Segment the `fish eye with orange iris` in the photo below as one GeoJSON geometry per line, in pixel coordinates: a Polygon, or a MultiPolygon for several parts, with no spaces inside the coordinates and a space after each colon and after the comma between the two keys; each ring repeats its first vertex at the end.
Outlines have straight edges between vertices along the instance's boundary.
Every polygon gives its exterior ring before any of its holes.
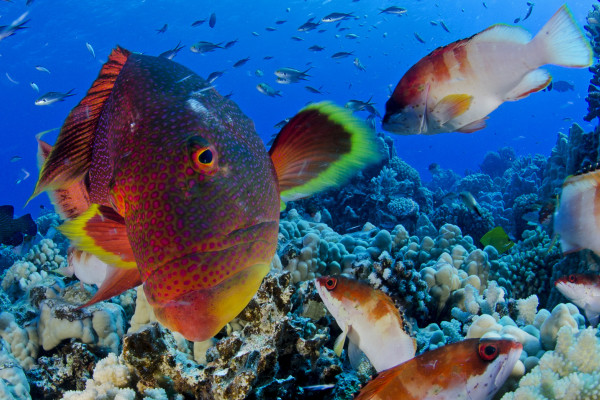
{"type": "Polygon", "coordinates": [[[498,353],[498,349],[494,344],[480,343],[479,348],[479,354],[482,359],[486,361],[490,361],[494,360],[497,357],[498,353]]]}
{"type": "Polygon", "coordinates": [[[325,283],[325,287],[329,290],[334,290],[337,284],[337,279],[335,278],[328,278],[325,283]]]}

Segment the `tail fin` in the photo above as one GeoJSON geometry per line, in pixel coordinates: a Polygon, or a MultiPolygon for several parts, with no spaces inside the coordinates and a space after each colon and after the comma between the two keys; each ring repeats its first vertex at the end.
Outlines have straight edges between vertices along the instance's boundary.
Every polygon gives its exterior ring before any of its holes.
{"type": "Polygon", "coordinates": [[[534,38],[533,42],[542,52],[543,61],[548,64],[552,64],[567,67],[582,68],[590,66],[593,60],[593,55],[591,47],[583,32],[577,24],[572,15],[567,5],[565,3],[543,27],[534,38]]]}

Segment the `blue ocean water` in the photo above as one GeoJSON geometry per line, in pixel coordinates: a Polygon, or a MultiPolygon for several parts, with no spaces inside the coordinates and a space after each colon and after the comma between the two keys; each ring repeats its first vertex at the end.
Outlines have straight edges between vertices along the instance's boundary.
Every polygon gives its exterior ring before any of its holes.
{"type": "MultiPolygon", "coordinates": [[[[35,133],[61,126],[68,113],[86,93],[112,48],[117,44],[134,51],[156,56],[181,42],[186,47],[173,59],[205,77],[213,71],[226,71],[214,84],[222,94],[233,92],[232,98],[255,123],[257,131],[265,141],[278,130],[272,126],[289,117],[308,102],[328,99],[343,105],[350,99],[373,100],[382,115],[389,93],[407,69],[435,48],[472,35],[495,23],[510,23],[525,16],[528,6],[524,0],[402,1],[273,1],[261,0],[249,2],[227,1],[216,2],[183,0],[108,1],[74,0],[55,1],[35,0],[27,7],[24,0],[0,3],[0,25],[7,25],[27,11],[28,28],[0,41],[0,160],[1,204],[15,204],[18,215],[29,212],[36,216],[41,205],[50,206],[46,195],[40,196],[21,209],[33,190],[37,175],[35,133]],[[320,25],[316,31],[298,32],[297,28],[313,16],[317,20],[332,12],[354,13],[359,19],[320,25]],[[279,86],[273,72],[280,67],[292,67],[302,70],[311,67],[309,81],[279,86]],[[236,39],[237,43],[229,49],[203,54],[191,53],[190,46],[199,41],[226,42],[236,39]],[[63,102],[48,106],[35,106],[34,99],[49,91],[65,92],[73,88],[76,95],[63,102]],[[263,81],[282,92],[282,97],[270,98],[258,92],[255,85],[263,81]],[[409,11],[403,16],[379,14],[379,10],[393,5],[405,7],[409,11]],[[208,18],[212,12],[217,18],[213,29],[206,23],[196,27],[191,26],[194,21],[208,18]],[[335,60],[330,55],[340,51],[354,52],[352,57],[335,60]],[[367,69],[360,72],[352,63],[357,56],[367,69]],[[322,89],[323,95],[308,93],[304,85],[322,89]],[[251,60],[239,68],[231,67],[235,62],[247,57],[251,60]],[[429,22],[444,20],[450,31],[429,22]],[[326,49],[316,53],[307,49],[315,44],[326,49]],[[96,57],[92,57],[85,43],[93,45],[96,57]],[[31,88],[30,81],[39,86],[39,94],[31,88]],[[51,73],[36,70],[36,66],[46,67],[51,73]],[[348,33],[359,35],[356,39],[345,38],[348,33]],[[415,37],[415,32],[426,42],[421,44],[415,37]],[[167,23],[166,33],[156,32],[167,23]],[[257,77],[256,70],[261,70],[265,76],[257,77]],[[15,155],[23,159],[10,162],[15,155]]],[[[466,170],[477,170],[485,154],[505,146],[515,147],[518,156],[537,152],[548,156],[559,131],[566,131],[572,122],[579,122],[587,132],[592,126],[581,119],[586,113],[585,95],[590,74],[587,70],[549,67],[554,79],[572,82],[576,90],[563,93],[555,91],[536,93],[521,101],[505,104],[491,114],[487,128],[473,134],[448,133],[432,136],[393,136],[400,156],[419,171],[425,181],[429,180],[428,165],[434,162],[461,174],[466,170]]],[[[535,34],[564,2],[556,0],[545,0],[535,5],[530,17],[519,24],[535,34]]],[[[591,6],[591,2],[577,1],[568,3],[577,21],[582,25],[591,6]]],[[[57,134],[56,130],[44,138],[52,144],[57,134]]]]}

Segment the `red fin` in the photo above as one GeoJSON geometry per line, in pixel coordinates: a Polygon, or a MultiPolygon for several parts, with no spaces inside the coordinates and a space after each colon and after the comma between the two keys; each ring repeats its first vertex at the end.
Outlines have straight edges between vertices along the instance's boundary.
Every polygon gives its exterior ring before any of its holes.
{"type": "MultiPolygon", "coordinates": [[[[87,188],[83,181],[79,181],[65,188],[61,188],[50,192],[48,194],[52,203],[55,207],[56,212],[64,219],[73,219],[80,215],[89,208],[90,202],[87,188]]],[[[52,150],[52,146],[38,137],[38,165],[41,167],[52,150]]]]}
{"type": "Polygon", "coordinates": [[[133,288],[142,284],[140,274],[137,269],[130,269],[116,268],[109,265],[108,264],[105,279],[94,296],[86,303],[77,308],[80,309],[111,298],[122,293],[127,290],[133,288]]]}
{"type": "Polygon", "coordinates": [[[137,268],[134,255],[129,242],[125,225],[123,218],[110,207],[93,204],[86,211],[77,218],[67,221],[58,228],[70,241],[77,248],[95,255],[101,260],[106,263],[120,268],[133,269],[137,268]]]}
{"type": "Polygon", "coordinates": [[[101,69],[98,77],[83,99],[70,113],[62,127],[56,143],[41,169],[36,187],[31,197],[32,198],[43,191],[62,188],[80,180],[89,169],[91,163],[93,146],[92,146],[94,135],[104,104],[112,92],[113,86],[120,72],[127,60],[130,52],[117,46],[110,55],[108,60],[101,69]]]}
{"type": "Polygon", "coordinates": [[[289,121],[276,138],[269,152],[277,174],[282,200],[286,201],[306,197],[317,192],[343,183],[366,165],[379,159],[378,149],[372,134],[367,126],[347,110],[326,102],[308,105],[289,121]]]}
{"type": "Polygon", "coordinates": [[[479,120],[474,121],[464,126],[457,130],[456,129],[457,132],[466,133],[472,133],[476,131],[480,130],[486,127],[486,120],[490,117],[485,117],[479,120]]]}

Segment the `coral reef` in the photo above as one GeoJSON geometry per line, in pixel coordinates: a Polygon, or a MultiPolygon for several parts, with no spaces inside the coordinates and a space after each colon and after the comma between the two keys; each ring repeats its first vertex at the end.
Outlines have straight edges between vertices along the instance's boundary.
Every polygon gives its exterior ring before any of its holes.
{"type": "Polygon", "coordinates": [[[600,397],[600,340],[597,336],[597,331],[592,328],[585,329],[576,336],[572,330],[567,327],[562,327],[558,332],[555,350],[546,352],[540,359],[538,364],[526,375],[521,380],[515,392],[504,395],[501,400],[557,399],[594,399],[600,397]]]}

